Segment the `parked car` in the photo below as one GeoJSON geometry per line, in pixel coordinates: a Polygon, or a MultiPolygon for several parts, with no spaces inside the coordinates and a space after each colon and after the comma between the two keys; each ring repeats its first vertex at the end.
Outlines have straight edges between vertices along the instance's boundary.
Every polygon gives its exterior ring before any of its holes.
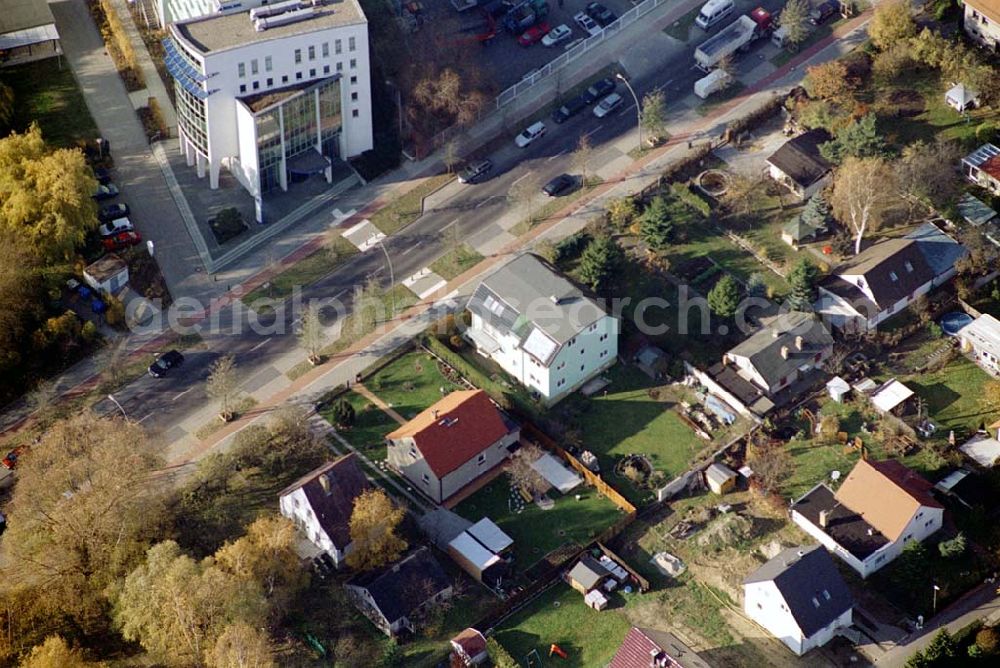
{"type": "Polygon", "coordinates": [[[551,47],[570,38],[572,35],[572,30],[567,24],[560,24],[548,32],[541,40],[543,46],[547,47],[551,47]]]}
{"type": "Polygon", "coordinates": [[[544,135],[546,131],[546,127],[543,121],[538,121],[527,128],[515,138],[515,144],[520,148],[525,148],[534,141],[544,135]]]}
{"type": "Polygon", "coordinates": [[[589,100],[584,93],[567,101],[552,114],[552,118],[556,123],[560,124],[564,122],[587,107],[589,100]]]}
{"type": "Polygon", "coordinates": [[[823,23],[829,18],[839,12],[840,8],[839,0],[827,0],[810,11],[809,18],[809,22],[813,25],[817,26],[823,23]]]}
{"type": "Polygon", "coordinates": [[[578,46],[585,41],[586,38],[576,38],[569,42],[563,47],[564,51],[569,51],[573,49],[578,46]]]}
{"type": "Polygon", "coordinates": [[[109,170],[105,168],[101,167],[97,167],[93,169],[93,171],[95,177],[100,185],[106,185],[111,182],[111,178],[109,170]]]}
{"type": "Polygon", "coordinates": [[[184,358],[182,354],[176,350],[171,350],[159,356],[149,367],[148,371],[151,376],[158,378],[164,377],[170,369],[182,365],[184,358]]]}
{"type": "Polygon", "coordinates": [[[592,18],[597,24],[603,28],[609,25],[618,18],[610,9],[598,2],[592,2],[586,5],[585,10],[586,14],[592,18]]]}
{"type": "Polygon", "coordinates": [[[484,180],[491,170],[492,172],[493,164],[488,158],[471,164],[464,168],[459,174],[458,179],[460,183],[472,184],[484,180]]]}
{"type": "Polygon", "coordinates": [[[585,94],[588,99],[588,103],[593,103],[611,93],[615,91],[616,87],[615,81],[610,78],[603,78],[592,85],[588,88],[585,94]]]}
{"type": "Polygon", "coordinates": [[[102,238],[106,237],[110,237],[123,232],[129,232],[134,231],[134,227],[129,218],[125,217],[109,221],[98,228],[98,232],[102,238]]]}
{"type": "Polygon", "coordinates": [[[574,178],[567,174],[561,174],[548,182],[542,189],[543,193],[551,197],[556,197],[566,192],[571,189],[575,182],[574,178]]]}
{"type": "Polygon", "coordinates": [[[606,116],[616,109],[622,104],[623,100],[622,96],[617,93],[612,93],[604,98],[594,109],[593,114],[600,119],[606,116]]]}
{"type": "Polygon", "coordinates": [[[128,205],[124,203],[116,203],[101,208],[98,213],[98,219],[103,223],[129,216],[130,211],[128,205]]]}
{"type": "Polygon", "coordinates": [[[142,236],[136,231],[125,231],[106,238],[102,239],[102,244],[107,251],[111,252],[123,249],[137,245],[142,242],[142,236]]]}
{"type": "Polygon", "coordinates": [[[602,29],[594,20],[584,12],[578,12],[573,18],[575,22],[579,25],[581,29],[589,35],[594,36],[601,33],[602,29]]]}
{"type": "Polygon", "coordinates": [[[527,29],[518,39],[518,43],[523,46],[530,46],[542,40],[551,29],[548,23],[543,21],[527,29]]]}
{"type": "Polygon", "coordinates": [[[98,201],[102,201],[116,197],[120,193],[118,188],[115,184],[108,182],[110,183],[99,185],[92,197],[98,201]]]}
{"type": "Polygon", "coordinates": [[[29,449],[29,445],[22,445],[10,451],[2,460],[2,463],[5,468],[12,470],[16,467],[18,457],[25,453],[29,449]]]}

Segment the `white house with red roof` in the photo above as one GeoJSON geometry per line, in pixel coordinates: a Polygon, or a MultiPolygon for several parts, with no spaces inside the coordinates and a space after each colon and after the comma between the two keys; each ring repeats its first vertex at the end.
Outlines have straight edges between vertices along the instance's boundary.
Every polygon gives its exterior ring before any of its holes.
{"type": "Polygon", "coordinates": [[[279,507],[282,515],[292,520],[310,543],[329,556],[337,567],[341,565],[352,547],[349,528],[350,517],[357,497],[372,487],[358,464],[356,456],[352,453],[339,458],[310,472],[279,493],[279,507]]]}
{"type": "Polygon", "coordinates": [[[632,627],[609,664],[609,668],[710,668],[709,664],[690,648],[671,633],[647,628],[632,627]]]}
{"type": "Polygon", "coordinates": [[[438,503],[442,503],[454,494],[507,459],[519,438],[520,430],[492,401],[482,389],[452,392],[387,436],[388,462],[424,493],[438,503]]]}

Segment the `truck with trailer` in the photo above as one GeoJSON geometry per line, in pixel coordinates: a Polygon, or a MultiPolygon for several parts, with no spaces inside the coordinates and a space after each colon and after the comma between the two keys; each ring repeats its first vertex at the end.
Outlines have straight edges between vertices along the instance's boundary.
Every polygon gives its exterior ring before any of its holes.
{"type": "Polygon", "coordinates": [[[700,45],[695,52],[696,65],[705,72],[711,71],[725,57],[748,49],[751,44],[758,39],[770,34],[772,27],[772,15],[760,6],[748,14],[743,15],[716,35],[710,38],[700,45]]]}

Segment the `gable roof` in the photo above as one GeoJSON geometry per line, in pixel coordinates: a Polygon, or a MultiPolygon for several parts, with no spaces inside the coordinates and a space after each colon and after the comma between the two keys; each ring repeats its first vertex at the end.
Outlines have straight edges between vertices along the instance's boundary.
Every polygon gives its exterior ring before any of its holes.
{"type": "Polygon", "coordinates": [[[822,129],[813,129],[786,142],[773,154],[767,158],[767,162],[775,167],[801,187],[806,188],[818,181],[831,170],[831,164],[819,153],[819,145],[826,142],[830,141],[831,137],[827,131],[822,129]]]}
{"type": "Polygon", "coordinates": [[[401,560],[385,568],[359,575],[349,581],[348,585],[364,589],[369,593],[377,608],[390,624],[410,615],[428,600],[449,588],[452,584],[441,566],[428,548],[420,547],[401,560]]]}
{"type": "Polygon", "coordinates": [[[987,351],[1000,359],[1000,321],[988,313],[983,314],[958,331],[959,340],[967,341],[978,349],[987,351]]]}
{"type": "Polygon", "coordinates": [[[437,477],[441,478],[459,467],[491,446],[513,430],[483,390],[464,390],[450,393],[387,436],[390,441],[397,441],[408,437],[413,439],[415,445],[437,477]]]}
{"type": "Polygon", "coordinates": [[[896,460],[872,461],[860,459],[835,494],[836,500],[860,516],[890,541],[898,541],[909,522],[921,506],[932,508],[944,508],[930,495],[931,483],[896,460]]]}
{"type": "Polygon", "coordinates": [[[763,379],[770,389],[779,385],[782,379],[792,373],[806,361],[810,360],[819,352],[833,344],[833,339],[826,327],[814,314],[794,311],[761,320],[762,327],[750,337],[729,351],[729,355],[748,358],[750,362],[763,379]],[[798,349],[796,345],[798,337],[802,337],[802,348],[798,349]],[[782,357],[782,348],[787,348],[787,357],[782,357]]]}
{"type": "Polygon", "coordinates": [[[663,666],[675,665],[681,668],[709,668],[709,664],[675,636],[671,633],[647,628],[632,627],[609,664],[609,668],[650,668],[652,664],[651,660],[654,656],[672,660],[672,665],[664,659],[663,666]]]}
{"type": "Polygon", "coordinates": [[[471,536],[488,549],[495,553],[500,553],[510,547],[514,543],[513,539],[504,532],[489,517],[484,517],[466,530],[471,536]]]}
{"type": "Polygon", "coordinates": [[[916,241],[918,247],[936,277],[942,275],[952,268],[958,260],[965,256],[968,252],[966,248],[931,222],[926,222],[905,237],[916,241]]]}
{"type": "Polygon", "coordinates": [[[596,586],[602,579],[610,575],[606,568],[599,562],[588,555],[584,555],[569,572],[568,577],[578,583],[586,589],[591,589],[596,586]]]}
{"type": "Polygon", "coordinates": [[[839,502],[832,491],[822,482],[792,504],[792,509],[829,536],[841,547],[863,561],[889,543],[887,538],[867,522],[857,513],[839,502]],[[826,526],[821,525],[825,518],[826,526]]]}
{"type": "Polygon", "coordinates": [[[502,266],[483,280],[470,298],[467,308],[495,328],[518,338],[522,348],[546,366],[551,362],[559,348],[590,325],[607,315],[604,309],[561,274],[533,254],[523,254],[502,266]]]}
{"type": "Polygon", "coordinates": [[[824,227],[814,225],[807,222],[800,216],[796,216],[782,227],[782,233],[796,242],[816,236],[824,227]]]}
{"type": "MultiPolygon", "coordinates": [[[[860,276],[871,293],[877,306],[882,309],[894,304],[934,279],[936,275],[915,241],[907,238],[895,238],[881,241],[869,247],[840,267],[833,274],[838,277],[849,276],[860,276]]],[[[821,283],[826,288],[827,280],[821,283]]],[[[842,279],[850,285],[850,280],[842,279]]]]}
{"type": "Polygon", "coordinates": [[[278,498],[283,497],[301,488],[318,522],[335,546],[341,549],[350,543],[349,523],[355,500],[365,491],[372,487],[359,466],[355,453],[349,453],[308,473],[281,491],[278,498]]]}
{"type": "Polygon", "coordinates": [[[793,547],[783,551],[744,579],[744,584],[773,581],[784,598],[787,608],[806,638],[827,626],[853,606],[852,596],[828,552],[820,544],[809,547],[793,547]]]}

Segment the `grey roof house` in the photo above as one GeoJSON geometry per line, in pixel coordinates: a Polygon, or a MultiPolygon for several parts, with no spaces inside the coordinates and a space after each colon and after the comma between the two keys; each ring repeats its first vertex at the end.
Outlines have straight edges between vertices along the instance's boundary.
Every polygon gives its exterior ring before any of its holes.
{"type": "Polygon", "coordinates": [[[852,624],[853,599],[831,556],[820,544],[809,547],[793,547],[783,551],[748,576],[743,582],[744,596],[744,613],[789,647],[797,655],[801,655],[828,642],[843,629],[852,624]]]}
{"type": "Polygon", "coordinates": [[[351,602],[386,635],[393,637],[409,632],[415,632],[420,616],[427,608],[451,597],[453,590],[452,583],[428,547],[420,547],[391,566],[354,577],[343,585],[351,602]]]}
{"type": "Polygon", "coordinates": [[[786,187],[799,198],[804,200],[810,197],[828,182],[832,166],[820,153],[819,146],[831,140],[831,136],[824,129],[813,129],[789,140],[767,159],[769,173],[772,178],[786,187]]]}
{"type": "Polygon", "coordinates": [[[952,278],[956,273],[955,263],[967,254],[966,248],[931,223],[926,223],[905,237],[888,239],[876,243],[838,267],[818,283],[819,297],[813,308],[837,328],[863,331],[872,328],[905,308],[919,297],[952,278]]]}
{"type": "Polygon", "coordinates": [[[468,304],[472,323],[465,333],[480,354],[493,360],[519,382],[549,404],[556,402],[614,363],[617,358],[618,322],[598,303],[543,260],[532,254],[523,254],[512,260],[485,278],[475,290],[468,304]]]}

